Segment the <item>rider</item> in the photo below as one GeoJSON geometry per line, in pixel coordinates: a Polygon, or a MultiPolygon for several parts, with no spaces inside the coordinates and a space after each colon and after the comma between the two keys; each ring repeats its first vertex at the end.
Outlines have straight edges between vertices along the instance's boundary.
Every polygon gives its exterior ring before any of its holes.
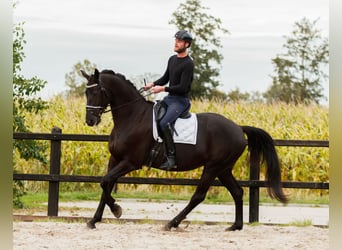
{"type": "Polygon", "coordinates": [[[188,54],[188,49],[191,45],[193,39],[190,33],[185,30],[179,30],[175,35],[175,39],[174,50],[177,54],[170,57],[168,61],[167,68],[163,76],[159,79],[151,83],[147,83],[144,89],[146,90],[151,89],[152,93],[168,92],[168,95],[164,97],[163,101],[167,104],[168,107],[165,115],[161,120],[159,124],[162,134],[162,136],[165,146],[167,160],[161,165],[161,169],[169,170],[177,168],[175,157],[175,147],[172,134],[171,125],[185,110],[189,109],[191,104],[189,97],[189,93],[191,89],[191,84],[193,80],[194,64],[192,59],[188,54]],[[169,82],[169,86],[164,86],[169,82]]]}

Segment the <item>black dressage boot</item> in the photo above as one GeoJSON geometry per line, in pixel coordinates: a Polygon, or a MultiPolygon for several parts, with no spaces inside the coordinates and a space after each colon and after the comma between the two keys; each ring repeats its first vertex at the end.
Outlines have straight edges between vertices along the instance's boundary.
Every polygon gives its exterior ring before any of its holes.
{"type": "Polygon", "coordinates": [[[170,124],[167,125],[169,126],[162,131],[162,132],[165,148],[166,155],[167,159],[160,167],[160,169],[167,170],[177,169],[176,163],[175,150],[175,146],[173,140],[171,128],[170,124]]]}

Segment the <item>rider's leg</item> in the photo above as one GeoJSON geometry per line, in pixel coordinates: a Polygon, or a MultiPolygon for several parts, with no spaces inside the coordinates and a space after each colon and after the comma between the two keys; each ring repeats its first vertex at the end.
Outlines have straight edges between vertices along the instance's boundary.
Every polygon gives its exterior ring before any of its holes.
{"type": "Polygon", "coordinates": [[[176,163],[175,151],[175,147],[172,134],[172,129],[170,124],[167,124],[169,125],[162,129],[162,136],[164,141],[166,157],[167,158],[165,162],[162,164],[160,168],[166,170],[176,169],[177,168],[176,163]]]}
{"type": "Polygon", "coordinates": [[[165,148],[166,160],[161,166],[160,169],[170,170],[176,168],[176,162],[175,147],[173,139],[173,135],[171,126],[176,120],[179,116],[187,107],[185,102],[174,97],[167,96],[163,99],[167,105],[167,109],[166,113],[162,119],[160,120],[159,124],[161,131],[161,135],[163,139],[165,148]]]}

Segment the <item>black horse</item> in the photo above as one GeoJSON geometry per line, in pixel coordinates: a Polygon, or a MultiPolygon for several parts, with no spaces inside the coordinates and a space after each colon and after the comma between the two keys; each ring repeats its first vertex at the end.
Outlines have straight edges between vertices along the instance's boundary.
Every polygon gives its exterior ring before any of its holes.
{"type": "MultiPolygon", "coordinates": [[[[247,145],[250,152],[250,159],[264,160],[267,167],[266,177],[268,184],[269,195],[283,203],[287,203],[287,198],[282,189],[279,162],[272,137],[262,129],[249,126],[240,126],[219,114],[211,113],[197,113],[198,126],[197,145],[185,144],[176,144],[176,151],[177,171],[189,171],[204,165],[204,168],[198,186],[189,203],[178,215],[166,224],[165,229],[170,230],[177,227],[195,207],[203,201],[212,182],[217,177],[232,195],[235,203],[235,223],[226,230],[241,230],[243,226],[243,190],[231,173],[234,165],[245,149],[247,145]],[[246,133],[248,139],[244,138],[246,133]]],[[[102,195],[95,216],[86,224],[91,228],[95,228],[95,223],[101,221],[105,204],[109,206],[114,216],[120,218],[122,210],[111,195],[112,190],[118,178],[132,171],[140,169],[151,161],[151,152],[156,144],[152,134],[153,102],[147,101],[141,93],[135,88],[133,84],[122,75],[109,70],[99,72],[96,68],[94,74],[90,75],[81,70],[82,74],[88,81],[86,88],[87,105],[86,110],[86,123],[90,126],[98,125],[102,114],[109,105],[115,125],[110,135],[109,144],[110,157],[108,165],[108,171],[101,181],[102,195]]],[[[163,152],[152,162],[151,167],[158,168],[164,159],[163,152]]]]}

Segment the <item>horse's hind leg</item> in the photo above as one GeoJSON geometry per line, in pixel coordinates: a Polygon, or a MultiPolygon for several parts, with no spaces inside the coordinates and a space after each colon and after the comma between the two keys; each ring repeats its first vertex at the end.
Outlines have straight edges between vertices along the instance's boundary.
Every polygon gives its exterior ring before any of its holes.
{"type": "Polygon", "coordinates": [[[165,230],[171,230],[172,227],[178,227],[178,226],[194,208],[204,200],[207,192],[212,182],[216,177],[216,171],[211,170],[209,171],[208,172],[207,167],[205,167],[201,177],[200,182],[197,187],[195,192],[192,197],[189,203],[178,215],[165,225],[165,230]]]}
{"type": "Polygon", "coordinates": [[[234,177],[231,172],[230,170],[228,173],[224,172],[218,176],[218,177],[221,182],[228,190],[231,194],[234,200],[235,204],[235,221],[233,225],[231,227],[227,228],[227,231],[241,230],[243,226],[243,190],[234,177]]]}

